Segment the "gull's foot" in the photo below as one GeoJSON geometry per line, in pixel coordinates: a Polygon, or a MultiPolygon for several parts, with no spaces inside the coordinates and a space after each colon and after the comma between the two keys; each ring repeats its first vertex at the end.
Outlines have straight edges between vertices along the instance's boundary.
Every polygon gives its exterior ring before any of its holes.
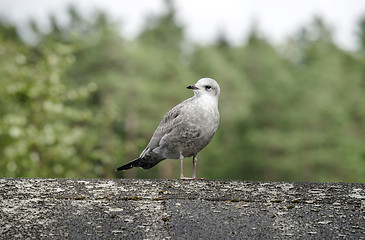
{"type": "Polygon", "coordinates": [[[204,178],[200,178],[186,177],[182,176],[181,175],[180,180],[204,180],[204,178]]]}
{"type": "Polygon", "coordinates": [[[194,180],[194,178],[187,177],[181,176],[180,175],[180,180],[194,180]]]}

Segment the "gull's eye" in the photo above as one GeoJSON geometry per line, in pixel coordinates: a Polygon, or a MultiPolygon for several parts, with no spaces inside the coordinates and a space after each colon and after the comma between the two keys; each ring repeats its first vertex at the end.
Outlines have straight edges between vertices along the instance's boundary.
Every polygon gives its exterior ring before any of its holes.
{"type": "Polygon", "coordinates": [[[206,86],[205,87],[206,91],[207,90],[211,89],[211,87],[212,86],[208,85],[206,86]]]}

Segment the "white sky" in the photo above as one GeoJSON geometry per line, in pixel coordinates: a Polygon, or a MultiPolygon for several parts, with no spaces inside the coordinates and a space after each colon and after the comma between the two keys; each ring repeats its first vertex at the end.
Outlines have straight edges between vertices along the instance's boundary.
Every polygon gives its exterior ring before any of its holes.
{"type": "MultiPolygon", "coordinates": [[[[274,42],[278,43],[295,32],[301,27],[309,24],[314,16],[321,16],[334,30],[335,41],[343,47],[350,49],[356,47],[356,38],[357,24],[361,16],[365,16],[365,0],[255,0],[227,0],[223,1],[209,0],[175,0],[178,20],[185,25],[188,36],[191,40],[206,43],[214,41],[218,31],[224,31],[230,40],[235,43],[242,41],[247,34],[253,23],[257,23],[261,31],[274,42]]],[[[164,1],[160,0],[72,0],[0,0],[0,15],[19,23],[25,23],[29,18],[45,23],[50,13],[55,13],[60,20],[65,18],[65,6],[72,2],[83,12],[90,12],[96,8],[103,9],[121,24],[124,35],[128,37],[134,37],[144,23],[146,15],[159,13],[163,11],[164,1]]]]}

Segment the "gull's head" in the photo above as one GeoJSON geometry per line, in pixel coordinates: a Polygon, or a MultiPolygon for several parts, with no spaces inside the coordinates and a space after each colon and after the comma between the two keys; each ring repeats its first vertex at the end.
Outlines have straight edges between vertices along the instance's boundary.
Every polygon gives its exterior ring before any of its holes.
{"type": "Polygon", "coordinates": [[[218,84],[214,79],[208,78],[201,78],[197,83],[193,85],[190,85],[186,88],[193,90],[196,97],[205,96],[209,96],[214,97],[218,99],[220,94],[220,88],[218,84]]]}

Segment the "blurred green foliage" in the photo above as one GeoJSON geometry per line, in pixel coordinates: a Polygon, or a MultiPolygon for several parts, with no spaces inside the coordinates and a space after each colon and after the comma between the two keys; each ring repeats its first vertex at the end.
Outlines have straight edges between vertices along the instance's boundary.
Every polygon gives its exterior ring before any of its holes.
{"type": "MultiPolygon", "coordinates": [[[[20,37],[18,28],[1,20],[0,26],[0,177],[110,177],[177,178],[179,166],[178,161],[167,160],[147,171],[135,169],[122,173],[115,173],[114,168],[137,157],[144,148],[163,115],[173,106],[192,95],[185,87],[203,77],[211,77],[217,80],[221,87],[220,111],[221,115],[221,124],[212,143],[198,155],[198,175],[207,178],[282,181],[328,181],[365,182],[365,19],[359,22],[358,36],[360,47],[355,53],[344,50],[334,44],[330,29],[320,18],[314,19],[312,24],[301,29],[284,43],[276,46],[260,35],[254,26],[246,42],[232,46],[222,33],[214,45],[197,45],[186,40],[183,26],[176,21],[174,8],[168,0],[165,14],[148,17],[144,28],[135,40],[127,40],[121,36],[118,25],[101,12],[89,17],[82,16],[73,6],[68,9],[70,21],[66,24],[59,24],[54,16],[50,17],[51,31],[44,33],[38,29],[37,23],[30,21],[30,28],[38,44],[28,44],[20,37]]],[[[191,173],[191,160],[185,159],[185,176],[191,173]]]]}

